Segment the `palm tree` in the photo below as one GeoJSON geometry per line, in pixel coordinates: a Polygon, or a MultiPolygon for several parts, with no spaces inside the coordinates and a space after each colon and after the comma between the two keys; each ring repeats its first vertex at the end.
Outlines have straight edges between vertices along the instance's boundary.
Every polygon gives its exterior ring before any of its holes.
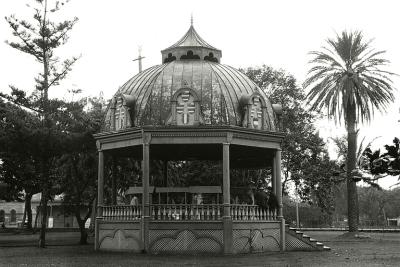
{"type": "Polygon", "coordinates": [[[344,31],[333,39],[327,39],[327,46],[322,47],[322,51],[313,51],[309,53],[314,57],[310,62],[311,66],[304,84],[310,90],[306,97],[311,105],[310,110],[315,111],[327,110],[328,119],[334,118],[336,122],[340,123],[344,120],[347,133],[347,142],[348,150],[346,175],[348,200],[348,216],[349,232],[358,232],[358,200],[356,182],[354,175],[356,164],[358,123],[369,122],[373,116],[375,110],[385,112],[387,107],[394,99],[392,83],[390,77],[394,74],[383,69],[390,61],[379,57],[386,51],[376,51],[370,47],[371,40],[366,42],[361,31],[349,32],[344,31]]]}

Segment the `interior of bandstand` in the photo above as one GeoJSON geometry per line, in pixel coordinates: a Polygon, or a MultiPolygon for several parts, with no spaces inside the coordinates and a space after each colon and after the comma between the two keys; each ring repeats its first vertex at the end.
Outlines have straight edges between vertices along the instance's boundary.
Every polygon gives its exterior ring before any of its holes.
{"type": "Polygon", "coordinates": [[[258,191],[266,191],[281,202],[280,194],[275,193],[280,189],[276,182],[276,155],[281,151],[263,148],[251,148],[246,146],[223,144],[210,144],[172,145],[145,145],[128,148],[111,150],[102,154],[104,182],[103,187],[99,189],[99,198],[103,199],[102,204],[98,208],[103,220],[138,220],[146,214],[153,220],[183,221],[188,220],[206,221],[213,220],[221,220],[224,216],[229,217],[233,220],[277,220],[281,214],[281,209],[273,207],[258,205],[251,195],[258,191]],[[189,165],[192,169],[198,167],[209,167],[214,170],[213,177],[208,177],[203,181],[195,176],[202,172],[201,169],[189,176],[183,173],[185,165],[189,165]],[[173,180],[168,176],[175,171],[173,180]]]}

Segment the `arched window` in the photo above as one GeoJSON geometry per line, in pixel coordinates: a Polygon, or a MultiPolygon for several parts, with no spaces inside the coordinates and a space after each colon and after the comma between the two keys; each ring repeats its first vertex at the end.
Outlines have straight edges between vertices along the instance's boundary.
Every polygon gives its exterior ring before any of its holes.
{"type": "Polygon", "coordinates": [[[4,210],[0,210],[0,222],[4,222],[5,220],[5,211],[4,210]]]}
{"type": "Polygon", "coordinates": [[[196,93],[192,89],[188,88],[181,88],[176,92],[172,98],[171,103],[171,112],[170,116],[168,120],[168,124],[184,126],[199,125],[202,121],[200,114],[200,110],[199,99],[196,93]]]}
{"type": "Polygon", "coordinates": [[[217,62],[218,64],[218,60],[215,56],[214,58],[214,54],[211,52],[210,51],[209,55],[205,56],[204,59],[204,60],[213,62],[217,62]]]}
{"type": "Polygon", "coordinates": [[[242,123],[243,127],[264,130],[268,127],[266,123],[266,103],[263,97],[257,92],[254,92],[251,96],[247,95],[242,96],[240,100],[242,112],[243,119],[242,123]]]}
{"type": "Polygon", "coordinates": [[[125,128],[126,120],[125,112],[125,108],[123,105],[123,99],[120,97],[118,97],[116,103],[114,116],[115,126],[115,130],[119,130],[125,128]]]}
{"type": "Polygon", "coordinates": [[[190,51],[187,51],[187,54],[180,57],[181,60],[198,59],[200,59],[200,57],[199,56],[194,54],[192,50],[188,50],[190,51]]]}
{"type": "Polygon", "coordinates": [[[16,221],[16,212],[13,208],[10,212],[10,221],[11,223],[15,223],[16,221]]]}
{"type": "Polygon", "coordinates": [[[263,123],[263,117],[262,104],[259,96],[254,96],[252,99],[252,101],[250,113],[250,121],[254,129],[262,129],[263,123]]]}
{"type": "Polygon", "coordinates": [[[164,63],[168,63],[173,61],[176,60],[176,57],[171,54],[173,53],[169,53],[167,58],[164,59],[164,63]]]}
{"type": "Polygon", "coordinates": [[[111,112],[110,128],[117,131],[123,129],[134,126],[134,121],[133,121],[135,114],[135,100],[133,96],[124,94],[119,94],[113,98],[111,106],[111,112]]]}

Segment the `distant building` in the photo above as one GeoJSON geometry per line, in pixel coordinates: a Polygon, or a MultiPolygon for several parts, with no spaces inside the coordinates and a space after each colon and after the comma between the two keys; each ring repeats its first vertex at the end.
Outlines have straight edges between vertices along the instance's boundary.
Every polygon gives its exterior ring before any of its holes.
{"type": "MultiPolygon", "coordinates": [[[[49,219],[48,220],[48,228],[79,228],[78,224],[74,215],[70,214],[65,211],[65,207],[61,205],[62,203],[60,196],[56,196],[53,201],[49,201],[47,214],[49,219]]],[[[0,226],[4,224],[5,228],[14,228],[19,227],[22,223],[24,212],[24,202],[12,201],[8,202],[0,200],[0,226]]],[[[37,194],[33,195],[31,203],[32,211],[32,227],[35,223],[36,215],[38,214],[36,222],[39,226],[41,222],[40,202],[41,196],[40,192],[37,194]]],[[[81,211],[82,216],[85,211],[81,211]]],[[[27,218],[25,220],[27,223],[27,218]]]]}

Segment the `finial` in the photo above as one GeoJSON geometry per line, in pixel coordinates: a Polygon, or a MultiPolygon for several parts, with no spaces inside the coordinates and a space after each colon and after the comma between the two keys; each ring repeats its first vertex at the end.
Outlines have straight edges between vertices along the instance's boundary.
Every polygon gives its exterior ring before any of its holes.
{"type": "Polygon", "coordinates": [[[191,13],[191,26],[193,26],[193,13],[191,13]]]}

